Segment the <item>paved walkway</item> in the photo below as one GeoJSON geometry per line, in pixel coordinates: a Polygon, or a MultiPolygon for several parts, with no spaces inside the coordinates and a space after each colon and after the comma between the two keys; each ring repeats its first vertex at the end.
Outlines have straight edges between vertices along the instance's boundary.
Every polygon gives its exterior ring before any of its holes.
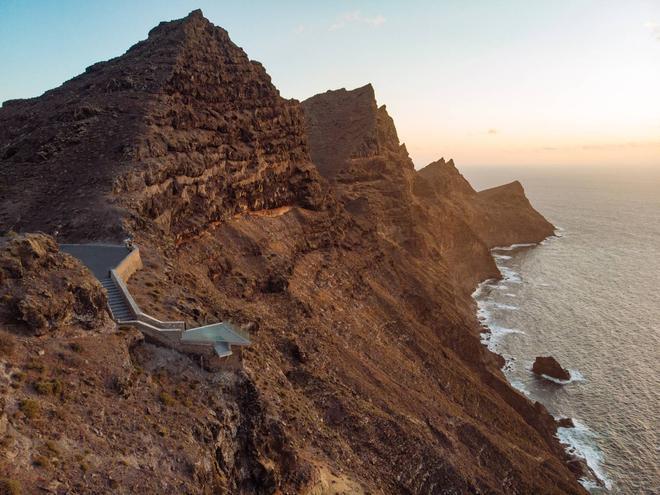
{"type": "Polygon", "coordinates": [[[90,244],[60,244],[60,250],[65,252],[77,258],[85,264],[99,280],[109,277],[110,270],[116,267],[131,252],[126,246],[116,245],[90,244]]]}
{"type": "Polygon", "coordinates": [[[132,251],[126,247],[119,245],[89,244],[60,244],[61,250],[77,258],[85,264],[99,280],[107,293],[110,311],[114,320],[123,325],[131,325],[156,338],[162,342],[174,336],[176,342],[183,344],[207,345],[212,346],[218,356],[225,357],[232,354],[231,345],[245,346],[251,344],[248,336],[229,323],[223,322],[185,330],[185,322],[163,322],[143,313],[132,298],[124,282],[114,270],[132,251]]]}

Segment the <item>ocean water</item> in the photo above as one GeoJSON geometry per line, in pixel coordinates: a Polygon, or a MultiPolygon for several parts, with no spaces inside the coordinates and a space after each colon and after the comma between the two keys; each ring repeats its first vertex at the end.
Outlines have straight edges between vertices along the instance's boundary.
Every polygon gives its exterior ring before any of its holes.
{"type": "Polygon", "coordinates": [[[572,417],[576,427],[569,429],[560,428],[558,435],[567,448],[586,459],[599,481],[583,479],[582,483],[594,493],[631,494],[660,494],[659,430],[660,404],[660,166],[656,168],[631,169],[535,167],[495,168],[469,168],[461,171],[476,188],[481,189],[517,179],[521,180],[533,205],[558,227],[558,235],[535,247],[521,246],[493,251],[504,278],[484,283],[475,294],[482,323],[491,330],[483,334],[483,343],[506,358],[505,372],[511,384],[530,397],[543,403],[555,417],[572,417]],[[570,383],[560,384],[534,376],[530,371],[534,358],[540,355],[551,355],[572,372],[570,383]]]}

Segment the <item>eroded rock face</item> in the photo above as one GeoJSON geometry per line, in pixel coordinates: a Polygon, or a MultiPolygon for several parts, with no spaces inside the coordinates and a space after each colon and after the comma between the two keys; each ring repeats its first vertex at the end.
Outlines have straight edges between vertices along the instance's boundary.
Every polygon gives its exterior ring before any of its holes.
{"type": "Polygon", "coordinates": [[[323,199],[317,171],[309,161],[301,109],[296,101],[283,99],[260,63],[249,60],[244,51],[232,43],[226,31],[213,25],[199,14],[194,13],[184,20],[162,24],[150,32],[146,45],[176,42],[176,58],[171,61],[171,74],[160,88],[146,118],[149,124],[133,149],[140,166],[116,183],[115,192],[127,192],[137,203],[137,211],[143,217],[151,218],[166,231],[179,236],[195,234],[213,222],[225,219],[236,213],[295,205],[316,209],[322,207],[323,199]]]}
{"type": "Polygon", "coordinates": [[[532,369],[532,371],[538,375],[545,375],[560,380],[570,380],[571,377],[570,372],[565,369],[551,356],[540,356],[535,359],[532,369]]]}
{"type": "Polygon", "coordinates": [[[404,253],[407,259],[412,256],[427,263],[432,263],[444,271],[442,278],[453,278],[458,291],[471,292],[478,281],[484,278],[497,277],[499,273],[489,252],[487,244],[472,229],[466,211],[473,207],[477,194],[458,172],[451,161],[446,164],[442,159],[417,173],[404,145],[400,143],[393,121],[384,106],[378,106],[372,86],[368,85],[349,91],[343,89],[320,94],[303,101],[312,157],[323,175],[331,180],[341,202],[356,221],[367,229],[374,229],[383,245],[394,248],[396,257],[404,253]]]}
{"type": "Polygon", "coordinates": [[[107,311],[107,302],[105,293],[99,283],[90,272],[75,259],[59,251],[57,244],[52,238],[41,234],[30,234],[22,236],[16,236],[0,241],[0,321],[10,324],[18,324],[26,327],[31,332],[37,335],[64,329],[74,326],[90,329],[98,329],[108,325],[110,321],[107,311]]]}
{"type": "Polygon", "coordinates": [[[394,124],[385,107],[377,105],[373,87],[369,85],[349,91],[344,89],[318,94],[302,102],[305,113],[312,159],[322,174],[333,182],[336,193],[347,210],[365,228],[374,229],[390,242],[413,253],[423,249],[423,241],[415,230],[415,223],[411,218],[416,214],[412,194],[412,185],[415,173],[413,164],[404,145],[400,143],[394,124]]]}
{"type": "Polygon", "coordinates": [[[249,60],[244,52],[230,41],[226,31],[213,25],[197,11],[182,20],[162,23],[150,32],[148,39],[136,44],[122,56],[89,67],[85,73],[36,99],[8,102],[0,111],[0,183],[13,186],[0,188],[0,224],[24,231],[42,230],[69,239],[122,239],[127,227],[123,221],[130,217],[143,229],[145,220],[152,221],[163,231],[174,236],[194,235],[209,224],[243,211],[297,205],[308,208],[321,208],[324,200],[316,169],[309,162],[301,110],[296,101],[283,99],[260,63],[249,60]],[[48,197],[48,214],[43,214],[44,200],[48,197]]]}
{"type": "Polygon", "coordinates": [[[129,287],[142,309],[166,319],[185,319],[193,326],[227,319],[252,327],[252,342],[234,368],[211,374],[194,358],[142,342],[138,331],[92,334],[71,346],[49,338],[42,361],[48,374],[38,378],[29,361],[40,338],[24,338],[14,345],[12,359],[28,377],[29,384],[9,383],[11,376],[0,375],[8,404],[32,399],[53,418],[52,423],[29,419],[23,410],[7,417],[10,426],[21,433],[9,447],[16,461],[0,466],[32,493],[44,484],[63,491],[171,493],[319,493],[332,484],[351,493],[585,493],[565,464],[551,415],[508,386],[496,360],[481,344],[470,292],[478,280],[498,274],[485,242],[473,229],[460,208],[466,203],[437,200],[457,190],[458,180],[444,187],[445,195],[419,194],[420,181],[385,109],[376,105],[372,88],[326,94],[311,129],[312,154],[331,185],[321,192],[323,182],[310,163],[296,103],[280,99],[260,66],[249,61],[222,31],[195,12],[185,19],[162,24],[122,57],[91,67],[86,73],[38,99],[11,103],[0,112],[3,186],[0,193],[1,227],[56,229],[67,237],[100,239],[131,229],[146,267],[130,278],[129,287]],[[47,439],[62,443],[63,469],[33,470],[30,449],[45,449],[47,439]],[[37,396],[32,380],[57,380],[60,373],[71,386],[71,396],[37,396]],[[38,161],[30,150],[43,151],[38,161]],[[146,469],[162,476],[144,476],[146,469]]]}
{"type": "Polygon", "coordinates": [[[442,159],[422,168],[418,174],[422,180],[417,180],[415,190],[418,195],[434,203],[450,203],[460,210],[463,218],[473,232],[490,248],[518,243],[537,243],[554,234],[554,226],[533,208],[526,196],[522,185],[517,181],[482,191],[476,192],[460,173],[452,160],[446,161],[442,159]]]}

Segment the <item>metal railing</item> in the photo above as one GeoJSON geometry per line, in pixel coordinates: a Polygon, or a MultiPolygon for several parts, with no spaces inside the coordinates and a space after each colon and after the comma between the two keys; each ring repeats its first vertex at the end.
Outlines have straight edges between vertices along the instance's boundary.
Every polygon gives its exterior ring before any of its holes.
{"type": "Polygon", "coordinates": [[[146,323],[154,327],[166,330],[173,329],[184,331],[187,329],[186,322],[181,320],[173,321],[161,321],[141,311],[141,310],[131,295],[129,290],[122,278],[117,273],[114,269],[110,269],[110,275],[112,280],[121,291],[122,295],[137,319],[146,323]]]}

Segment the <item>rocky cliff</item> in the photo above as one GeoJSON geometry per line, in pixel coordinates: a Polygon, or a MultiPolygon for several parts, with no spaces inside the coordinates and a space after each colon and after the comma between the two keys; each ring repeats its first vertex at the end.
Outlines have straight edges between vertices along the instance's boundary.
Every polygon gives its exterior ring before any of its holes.
{"type": "MultiPolygon", "coordinates": [[[[161,24],[122,57],[91,67],[86,73],[36,99],[5,104],[0,111],[1,230],[44,230],[65,239],[120,239],[129,232],[140,246],[144,267],[129,282],[140,306],[164,318],[183,318],[193,325],[229,318],[251,328],[253,345],[246,349],[239,364],[219,371],[205,370],[197,359],[148,343],[135,331],[102,332],[67,319],[78,331],[57,339],[57,331],[32,336],[19,318],[3,324],[0,358],[8,372],[0,376],[3,484],[27,491],[155,493],[583,493],[555,436],[556,423],[539,403],[533,404],[506,384],[498,359],[482,346],[469,290],[480,279],[498,274],[487,249],[494,243],[462,209],[470,203],[504,200],[524,206],[519,193],[457,191],[460,179],[416,173],[384,107],[377,107],[372,87],[323,94],[300,104],[280,98],[262,67],[231,43],[226,33],[195,12],[181,20],[161,24]]],[[[527,213],[509,209],[493,218],[500,222],[535,221],[527,213]]]]}
{"type": "Polygon", "coordinates": [[[418,174],[426,180],[417,183],[418,193],[434,202],[450,202],[460,207],[467,223],[489,248],[517,243],[537,243],[554,233],[555,227],[534,209],[525,195],[522,185],[518,181],[479,192],[475,191],[456,168],[452,159],[447,162],[442,159],[422,168],[418,174]]]}
{"type": "Polygon", "coordinates": [[[206,225],[242,211],[276,207],[295,203],[314,208],[321,206],[320,187],[307,152],[301,110],[295,102],[282,99],[263,67],[230,41],[227,32],[210,24],[197,10],[183,20],[162,23],[151,31],[148,38],[130,48],[123,56],[88,67],[86,72],[38,98],[5,102],[0,113],[0,155],[4,165],[0,170],[0,223],[16,230],[39,230],[70,240],[119,238],[132,232],[124,223],[127,218],[154,221],[162,230],[176,234],[197,232],[206,225]]]}

